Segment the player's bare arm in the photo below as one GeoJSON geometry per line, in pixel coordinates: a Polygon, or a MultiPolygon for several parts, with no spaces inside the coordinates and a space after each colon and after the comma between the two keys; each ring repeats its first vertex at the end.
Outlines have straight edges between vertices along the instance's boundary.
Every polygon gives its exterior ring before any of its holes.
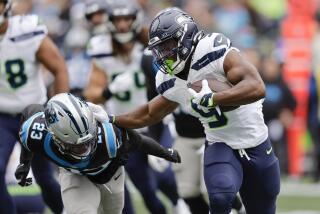
{"type": "Polygon", "coordinates": [[[265,86],[256,68],[252,65],[246,60],[235,50],[231,50],[225,58],[224,63],[224,70],[226,74],[228,81],[234,85],[233,87],[227,90],[216,93],[213,96],[214,102],[218,105],[242,105],[251,103],[257,101],[265,96],[265,86]]]}
{"type": "Polygon", "coordinates": [[[133,111],[126,114],[120,115],[115,117],[115,124],[122,127],[131,128],[139,128],[151,125],[157,123],[167,115],[172,112],[177,108],[179,104],[175,102],[171,101],[160,95],[159,95],[153,99],[146,104],[145,104],[133,111]]]}
{"type": "Polygon", "coordinates": [[[87,88],[85,89],[83,94],[86,99],[87,100],[94,103],[102,103],[105,101],[103,97],[101,96],[102,92],[105,87],[107,83],[107,77],[105,73],[93,62],[92,65],[92,70],[90,75],[90,79],[87,88]]]}
{"type": "Polygon", "coordinates": [[[69,84],[67,68],[66,64],[58,49],[51,39],[47,36],[43,39],[43,40],[36,54],[36,58],[53,74],[55,78],[54,83],[54,93],[58,93],[65,92],[69,91],[69,84]]]}

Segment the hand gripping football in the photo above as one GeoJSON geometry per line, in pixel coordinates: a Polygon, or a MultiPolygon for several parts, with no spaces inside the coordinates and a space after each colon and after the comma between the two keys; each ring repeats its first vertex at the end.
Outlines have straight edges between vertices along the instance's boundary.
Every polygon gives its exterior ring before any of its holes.
{"type": "MultiPolygon", "coordinates": [[[[232,86],[231,84],[227,82],[223,82],[218,80],[214,78],[207,78],[208,85],[210,89],[214,92],[220,92],[231,88],[232,86]]],[[[202,87],[202,80],[199,80],[193,83],[188,82],[187,87],[191,88],[197,92],[201,92],[200,91],[202,87]]],[[[239,107],[240,106],[219,106],[221,110],[222,111],[224,112],[233,110],[239,107]]]]}

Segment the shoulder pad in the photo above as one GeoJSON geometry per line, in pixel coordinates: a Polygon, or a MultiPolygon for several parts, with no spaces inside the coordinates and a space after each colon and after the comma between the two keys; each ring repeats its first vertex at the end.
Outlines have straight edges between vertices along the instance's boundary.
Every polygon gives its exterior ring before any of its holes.
{"type": "Polygon", "coordinates": [[[173,76],[168,75],[161,72],[157,72],[156,79],[156,89],[159,94],[164,94],[164,92],[175,86],[175,83],[177,78],[173,76]]]}
{"type": "Polygon", "coordinates": [[[87,53],[90,57],[97,58],[112,56],[112,44],[110,35],[106,35],[108,34],[104,35],[98,35],[91,38],[87,46],[87,53]]]}
{"type": "Polygon", "coordinates": [[[28,39],[38,35],[46,35],[48,31],[47,28],[42,21],[37,15],[25,15],[23,16],[15,16],[10,18],[9,22],[10,22],[9,26],[10,32],[9,30],[10,35],[9,36],[12,41],[18,41],[28,39]]]}
{"type": "Polygon", "coordinates": [[[208,44],[212,44],[208,47],[210,47],[210,49],[215,49],[213,50],[224,48],[230,48],[232,44],[229,38],[228,38],[224,35],[220,33],[211,33],[207,35],[199,42],[204,43],[208,46],[208,44]]]}

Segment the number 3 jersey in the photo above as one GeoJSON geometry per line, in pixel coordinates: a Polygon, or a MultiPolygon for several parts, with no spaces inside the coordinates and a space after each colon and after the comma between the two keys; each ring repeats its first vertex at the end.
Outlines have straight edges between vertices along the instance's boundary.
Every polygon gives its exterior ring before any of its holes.
{"type": "Polygon", "coordinates": [[[47,28],[41,22],[37,15],[28,15],[24,16],[14,16],[9,18],[9,23],[7,31],[0,40],[0,97],[1,103],[0,108],[0,112],[16,114],[14,113],[19,113],[27,106],[32,103],[39,103],[43,104],[46,100],[46,89],[43,80],[39,71],[39,66],[36,57],[36,53],[42,41],[45,37],[47,33],[47,28]]]}
{"type": "MultiPolygon", "coordinates": [[[[92,38],[89,43],[88,48],[88,55],[92,58],[94,63],[104,72],[108,78],[109,83],[118,75],[122,73],[127,72],[131,73],[131,77],[133,80],[133,84],[131,88],[127,91],[115,94],[107,103],[108,107],[107,109],[111,112],[115,114],[121,114],[129,111],[134,109],[142,103],[146,103],[147,101],[146,95],[145,78],[143,73],[140,68],[141,60],[143,52],[143,47],[139,42],[135,42],[134,46],[130,54],[131,60],[127,63],[124,62],[127,60],[118,55],[116,57],[113,52],[112,43],[112,39],[110,35],[106,34],[107,35],[99,35],[92,38]]],[[[123,83],[124,85],[127,83],[123,83]]]]}
{"type": "Polygon", "coordinates": [[[59,151],[59,148],[54,143],[52,134],[48,132],[45,122],[44,113],[44,109],[42,105],[31,105],[23,111],[22,119],[23,123],[22,123],[19,135],[20,135],[20,142],[23,147],[29,151],[43,155],[57,165],[66,169],[74,173],[86,175],[89,179],[95,183],[106,183],[111,178],[118,168],[118,167],[126,163],[127,153],[125,150],[122,142],[127,139],[122,137],[122,136],[126,137],[125,132],[109,123],[98,123],[98,141],[95,153],[85,159],[80,161],[70,158],[59,151]]]}
{"type": "Polygon", "coordinates": [[[199,119],[205,128],[206,139],[210,142],[223,142],[235,149],[242,149],[254,147],[265,141],[268,135],[268,131],[263,119],[262,108],[262,100],[249,104],[243,105],[236,109],[231,111],[220,112],[215,109],[205,109],[191,102],[192,97],[188,91],[187,83],[191,83],[208,78],[215,78],[224,82],[228,82],[223,67],[224,57],[232,50],[239,51],[232,47],[230,40],[223,35],[216,33],[211,33],[200,40],[196,48],[191,62],[191,66],[187,81],[181,79],[175,76],[158,72],[156,78],[156,84],[158,92],[171,101],[178,102],[183,109],[199,119]]]}

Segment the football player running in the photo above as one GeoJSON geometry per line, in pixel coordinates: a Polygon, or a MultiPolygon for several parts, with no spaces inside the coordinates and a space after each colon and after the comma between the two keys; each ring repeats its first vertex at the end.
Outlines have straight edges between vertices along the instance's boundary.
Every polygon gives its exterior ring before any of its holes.
{"type": "Polygon", "coordinates": [[[17,169],[15,175],[17,179],[30,185],[32,181],[27,177],[30,167],[30,163],[34,153],[38,153],[44,156],[59,166],[60,170],[59,178],[62,196],[66,212],[71,214],[86,213],[111,213],[118,214],[122,213],[124,202],[124,172],[123,165],[126,163],[128,154],[131,150],[139,150],[165,159],[172,162],[180,162],[180,157],[177,151],[160,146],[157,142],[152,139],[139,134],[132,130],[120,128],[110,123],[108,116],[101,107],[84,101],[76,97],[69,93],[61,93],[51,98],[45,106],[37,104],[30,105],[22,112],[22,122],[20,132],[20,142],[22,146],[20,160],[20,164],[17,169]]]}
{"type": "MultiPolygon", "coordinates": [[[[108,2],[107,13],[107,26],[110,33],[98,35],[91,39],[88,46],[88,53],[92,58],[92,70],[88,86],[84,93],[84,97],[89,101],[96,103],[104,103],[108,100],[106,104],[109,111],[116,114],[124,113],[137,107],[142,103],[147,103],[145,80],[144,75],[140,68],[143,51],[148,41],[148,29],[142,26],[143,16],[141,9],[134,2],[126,0],[114,0],[108,2]]],[[[147,207],[152,214],[162,214],[166,213],[165,207],[159,198],[156,194],[156,187],[153,175],[148,164],[148,156],[138,151],[130,153],[130,160],[125,167],[131,180],[142,196],[147,207]]],[[[166,185],[162,185],[167,191],[163,191],[170,200],[174,206],[182,204],[179,198],[173,173],[171,169],[171,179],[166,179],[166,185]]],[[[147,134],[147,128],[139,129],[139,133],[147,134]]]]}
{"type": "Polygon", "coordinates": [[[156,78],[156,86],[160,95],[133,111],[122,115],[112,116],[110,120],[121,127],[134,128],[148,126],[157,122],[177,108],[179,104],[191,114],[199,118],[204,127],[206,136],[204,158],[204,177],[210,203],[210,214],[221,213],[226,214],[231,212],[232,204],[238,191],[242,197],[247,213],[274,214],[276,209],[276,201],[280,188],[280,173],[278,160],[273,152],[262,113],[262,103],[265,92],[265,86],[256,68],[244,59],[236,48],[232,47],[230,40],[220,33],[205,34],[199,30],[193,18],[181,10],[174,8],[169,8],[155,17],[151,24],[149,32],[149,47],[153,52],[156,59],[156,64],[162,72],[158,72],[156,78]],[[215,78],[233,85],[230,89],[219,92],[212,92],[208,86],[206,78],[215,78]],[[202,90],[198,93],[192,90],[188,90],[187,83],[193,83],[203,79],[202,90]],[[220,106],[237,106],[241,107],[228,111],[221,111],[220,106]]]}
{"type": "MultiPolygon", "coordinates": [[[[16,208],[7,190],[5,182],[5,173],[7,163],[15,143],[18,139],[20,115],[22,110],[31,103],[44,104],[47,100],[45,85],[40,73],[39,68],[40,63],[45,66],[55,77],[54,84],[54,91],[55,93],[68,91],[68,79],[66,66],[64,61],[57,48],[52,41],[47,35],[47,29],[36,15],[16,16],[10,16],[11,10],[11,2],[8,0],[0,0],[0,42],[1,46],[0,55],[1,66],[0,87],[0,98],[1,102],[0,109],[0,199],[0,207],[1,213],[17,213],[16,208]]],[[[35,178],[41,189],[43,198],[46,203],[54,213],[62,213],[63,207],[58,182],[54,179],[50,163],[37,154],[31,164],[35,178]]]]}

